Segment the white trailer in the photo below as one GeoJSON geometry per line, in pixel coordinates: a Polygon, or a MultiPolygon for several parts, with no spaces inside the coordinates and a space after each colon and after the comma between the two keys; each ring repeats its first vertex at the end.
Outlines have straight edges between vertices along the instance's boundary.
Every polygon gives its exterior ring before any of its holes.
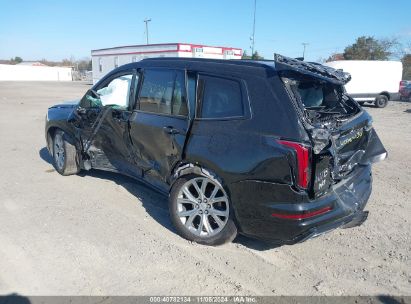
{"type": "Polygon", "coordinates": [[[332,61],[324,64],[336,69],[340,69],[351,74],[351,81],[348,82],[345,87],[348,94],[361,104],[368,102],[375,103],[376,106],[381,108],[386,106],[389,100],[396,100],[399,96],[398,92],[401,79],[402,79],[402,63],[399,61],[346,60],[332,61]]]}

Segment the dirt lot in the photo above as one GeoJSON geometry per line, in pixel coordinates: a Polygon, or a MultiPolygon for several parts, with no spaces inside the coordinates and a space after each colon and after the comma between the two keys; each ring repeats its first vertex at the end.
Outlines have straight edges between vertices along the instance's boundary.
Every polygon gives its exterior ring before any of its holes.
{"type": "Polygon", "coordinates": [[[360,227],[333,232],[297,245],[273,248],[260,242],[241,237],[237,238],[234,243],[215,248],[206,247],[191,243],[177,236],[168,218],[166,199],[131,179],[115,174],[100,172],[89,172],[75,176],[63,177],[56,173],[50,163],[50,158],[45,148],[44,119],[47,108],[57,102],[81,97],[88,87],[85,83],[30,83],[0,82],[0,294],[16,293],[30,295],[226,295],[248,294],[259,295],[411,295],[411,103],[391,102],[386,109],[366,108],[374,118],[374,125],[389,153],[387,160],[374,166],[374,189],[367,208],[370,212],[369,219],[360,227]]]}

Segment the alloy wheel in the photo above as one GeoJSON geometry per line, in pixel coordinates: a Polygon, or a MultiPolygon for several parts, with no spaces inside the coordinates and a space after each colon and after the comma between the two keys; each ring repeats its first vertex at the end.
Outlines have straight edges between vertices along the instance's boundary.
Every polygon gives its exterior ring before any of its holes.
{"type": "Polygon", "coordinates": [[[61,134],[57,133],[54,139],[54,156],[55,162],[58,168],[61,169],[64,167],[65,155],[64,146],[64,142],[61,134]]]}
{"type": "Polygon", "coordinates": [[[186,182],[181,188],[178,194],[177,201],[177,216],[185,227],[192,233],[197,236],[206,238],[218,234],[225,226],[229,218],[229,199],[222,186],[208,178],[204,177],[197,177],[186,182]]]}

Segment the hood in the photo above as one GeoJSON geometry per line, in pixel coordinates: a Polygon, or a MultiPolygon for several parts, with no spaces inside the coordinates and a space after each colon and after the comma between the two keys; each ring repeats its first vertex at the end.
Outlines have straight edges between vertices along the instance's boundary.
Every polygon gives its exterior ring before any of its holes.
{"type": "Polygon", "coordinates": [[[73,108],[77,106],[79,104],[80,100],[74,100],[70,101],[65,101],[62,103],[54,105],[51,108],[50,106],[50,110],[52,108],[73,108]]]}
{"type": "Polygon", "coordinates": [[[280,72],[287,73],[293,72],[301,74],[340,85],[344,85],[351,80],[351,75],[341,70],[337,70],[327,66],[317,63],[307,62],[296,59],[291,58],[277,54],[274,54],[275,69],[280,72]]]}

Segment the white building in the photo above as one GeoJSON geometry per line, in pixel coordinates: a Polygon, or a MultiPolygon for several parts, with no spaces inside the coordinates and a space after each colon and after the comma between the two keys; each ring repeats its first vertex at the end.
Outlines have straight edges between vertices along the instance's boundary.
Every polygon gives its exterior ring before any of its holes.
{"type": "Polygon", "coordinates": [[[119,66],[129,63],[139,61],[146,58],[161,57],[174,57],[197,58],[231,59],[241,59],[242,53],[242,49],[229,47],[219,47],[182,43],[166,43],[164,44],[134,45],[109,48],[95,50],[91,50],[93,79],[93,83],[95,83],[110,71],[119,66]]]}
{"type": "Polygon", "coordinates": [[[72,81],[72,68],[68,67],[51,67],[42,65],[24,64],[11,65],[7,64],[0,64],[0,81],[72,81]]]}

